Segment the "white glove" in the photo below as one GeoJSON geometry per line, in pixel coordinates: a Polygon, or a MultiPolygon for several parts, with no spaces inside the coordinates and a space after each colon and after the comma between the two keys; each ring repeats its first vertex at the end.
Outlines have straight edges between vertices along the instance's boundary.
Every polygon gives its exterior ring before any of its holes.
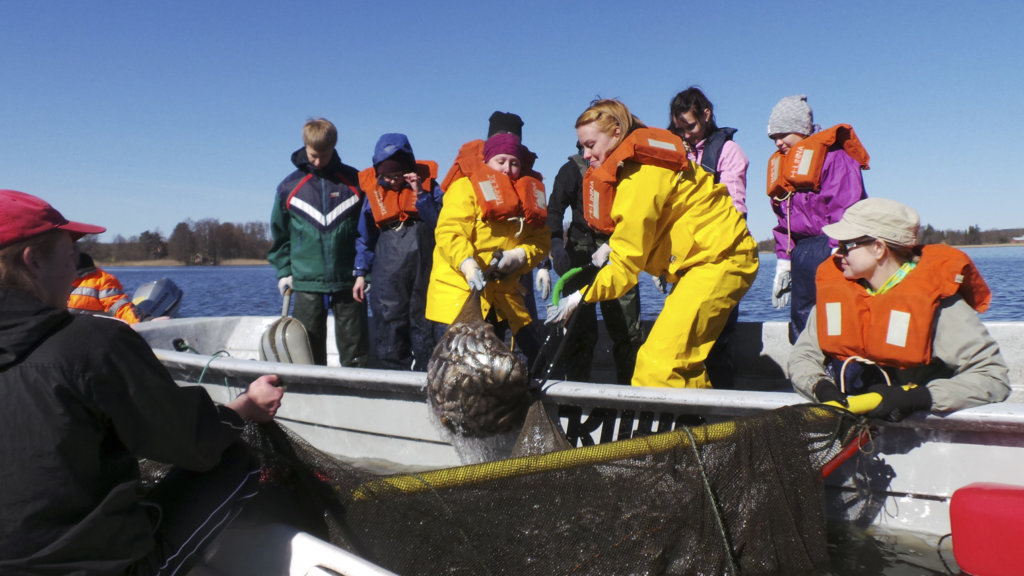
{"type": "Polygon", "coordinates": [[[551,283],[549,270],[544,268],[537,268],[535,275],[535,290],[540,296],[542,300],[547,300],[551,291],[551,283]]]}
{"type": "Polygon", "coordinates": [[[665,278],[663,275],[657,276],[652,275],[652,279],[656,289],[662,294],[667,294],[667,283],[665,278]]]}
{"type": "Polygon", "coordinates": [[[483,291],[486,281],[480,268],[474,258],[471,257],[464,260],[460,265],[460,269],[467,281],[471,289],[479,291],[483,291]]]}
{"type": "Polygon", "coordinates": [[[611,249],[610,244],[606,243],[598,248],[592,255],[592,261],[593,265],[599,268],[603,266],[608,262],[611,249]]]}
{"type": "Polygon", "coordinates": [[[498,260],[498,272],[502,274],[508,274],[522,268],[526,263],[526,248],[520,247],[502,251],[501,256],[501,260],[498,260]]]}
{"type": "Polygon", "coordinates": [[[571,268],[571,264],[568,253],[565,249],[563,239],[559,237],[557,238],[552,238],[550,246],[550,253],[549,255],[554,271],[560,275],[564,274],[571,268]]]}
{"type": "Polygon", "coordinates": [[[290,274],[289,276],[283,277],[278,280],[278,287],[279,293],[283,296],[287,288],[288,289],[293,289],[293,278],[290,274]]]}
{"type": "Polygon", "coordinates": [[[789,305],[792,280],[791,275],[791,262],[780,258],[777,262],[772,294],[772,301],[773,305],[777,310],[789,305]]]}
{"type": "Polygon", "coordinates": [[[579,290],[570,295],[562,298],[557,305],[550,305],[547,307],[545,325],[565,322],[573,312],[579,305],[582,299],[582,294],[579,290]]]}

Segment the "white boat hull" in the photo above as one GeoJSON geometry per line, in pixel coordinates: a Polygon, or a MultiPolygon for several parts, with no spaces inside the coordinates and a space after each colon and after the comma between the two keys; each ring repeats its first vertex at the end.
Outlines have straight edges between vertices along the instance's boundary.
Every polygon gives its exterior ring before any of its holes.
{"type": "MultiPolygon", "coordinates": [[[[278,373],[288,390],[277,420],[318,448],[339,457],[386,464],[390,471],[447,467],[464,463],[453,437],[438,425],[426,401],[425,373],[280,364],[256,361],[261,332],[276,318],[233,317],[168,320],[138,326],[180,385],[202,384],[216,401],[228,401],[259,374],[278,373]],[[173,339],[182,338],[196,351],[174,351],[173,339]],[[229,350],[231,357],[212,357],[219,350],[229,350]]],[[[965,410],[945,417],[915,416],[897,424],[880,425],[869,454],[853,457],[827,480],[829,513],[834,517],[863,525],[876,525],[937,536],[950,532],[949,503],[954,490],[976,481],[1024,485],[1024,360],[1024,323],[994,323],[989,325],[1010,365],[1014,392],[1009,402],[965,410]],[[863,498],[866,478],[871,497],[863,498]]],[[[573,382],[549,382],[545,402],[558,411],[560,423],[574,445],[600,443],[674,428],[679,421],[698,416],[714,422],[805,401],[786,384],[784,368],[789,351],[785,323],[742,324],[732,343],[741,390],[660,389],[573,382]]]]}

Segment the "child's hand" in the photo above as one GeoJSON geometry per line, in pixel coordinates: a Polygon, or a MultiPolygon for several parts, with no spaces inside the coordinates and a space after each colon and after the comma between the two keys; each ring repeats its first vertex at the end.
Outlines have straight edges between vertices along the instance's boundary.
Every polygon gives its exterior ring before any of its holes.
{"type": "Polygon", "coordinates": [[[415,172],[411,172],[404,175],[405,180],[414,193],[419,194],[421,190],[421,179],[419,175],[415,172]]]}

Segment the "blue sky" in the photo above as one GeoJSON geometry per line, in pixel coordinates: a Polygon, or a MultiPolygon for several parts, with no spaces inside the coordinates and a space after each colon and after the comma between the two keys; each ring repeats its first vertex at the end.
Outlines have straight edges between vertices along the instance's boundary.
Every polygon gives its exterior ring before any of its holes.
{"type": "Polygon", "coordinates": [[[177,2],[75,1],[19,2],[0,0],[3,32],[0,36],[0,185],[45,197],[68,217],[109,227],[103,241],[155,229],[168,236],[178,222],[214,217],[222,222],[268,221],[275,186],[292,169],[288,156],[301,145],[301,126],[308,117],[325,116],[339,125],[341,159],[361,169],[369,165],[375,141],[384,131],[408,133],[418,158],[437,160],[446,171],[462,142],[485,136],[488,115],[495,110],[513,111],[525,118],[524,142],[540,156],[537,165],[549,184],[575,144],[574,119],[595,96],[619,98],[649,125],[664,127],[672,95],[692,84],[702,87],[714,103],[719,124],[739,128],[736,138],[751,160],[748,182],[749,226],[758,241],[768,238],[774,222],[764,191],[765,165],[774,148],[764,132],[771,107],[784,95],[807,94],[818,124],[852,123],[873,158],[865,179],[869,194],[899,199],[919,209],[924,223],[943,229],[1023,227],[1024,42],[1019,40],[1024,4],[1016,1],[708,2],[665,1],[355,2],[181,1],[177,2]]]}

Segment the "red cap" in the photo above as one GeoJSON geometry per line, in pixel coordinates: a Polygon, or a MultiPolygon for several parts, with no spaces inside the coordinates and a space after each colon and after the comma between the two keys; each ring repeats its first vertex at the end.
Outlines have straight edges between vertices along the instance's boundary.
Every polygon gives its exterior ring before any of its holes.
{"type": "Polygon", "coordinates": [[[48,203],[37,197],[13,190],[0,190],[0,248],[50,231],[59,229],[69,232],[75,240],[87,234],[97,234],[107,231],[104,227],[69,221],[48,203]]]}

